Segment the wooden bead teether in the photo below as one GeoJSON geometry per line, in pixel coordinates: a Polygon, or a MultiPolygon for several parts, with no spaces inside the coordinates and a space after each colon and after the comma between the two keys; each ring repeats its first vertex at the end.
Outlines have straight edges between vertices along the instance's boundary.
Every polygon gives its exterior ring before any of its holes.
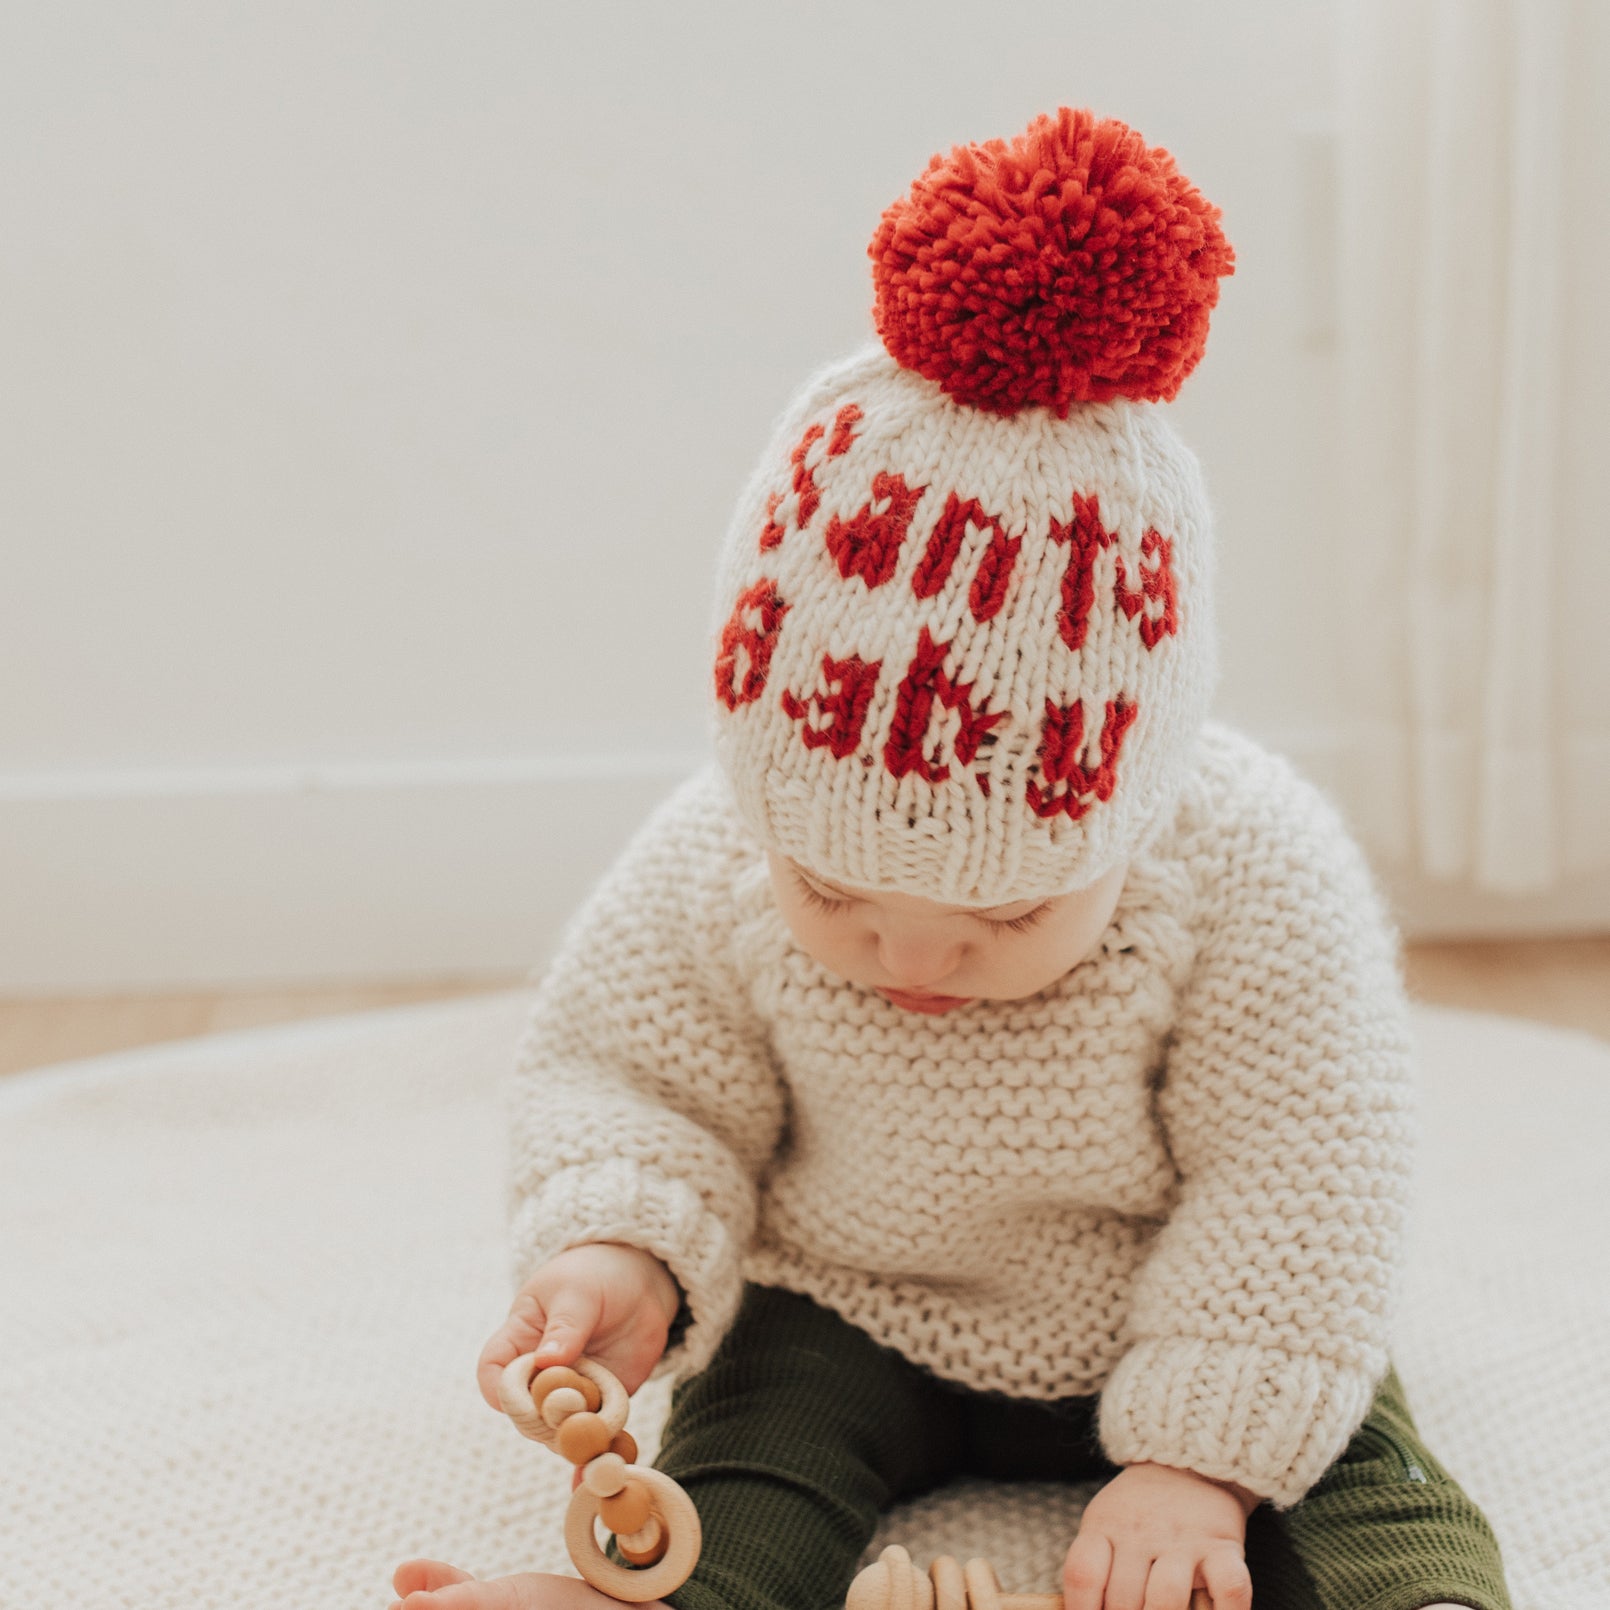
{"type": "Polygon", "coordinates": [[[614,1598],[636,1604],[663,1597],[685,1582],[697,1562],[702,1536],[697,1511],[678,1483],[651,1467],[637,1465],[637,1443],[624,1428],[628,1410],[628,1396],[613,1374],[585,1356],[572,1367],[535,1368],[535,1353],[513,1360],[500,1378],[499,1399],[505,1411],[524,1435],[548,1445],[581,1469],[581,1481],[572,1496],[565,1522],[566,1547],[583,1579],[614,1598]],[[594,1525],[599,1519],[613,1534],[623,1564],[609,1558],[600,1547],[594,1525]]]}

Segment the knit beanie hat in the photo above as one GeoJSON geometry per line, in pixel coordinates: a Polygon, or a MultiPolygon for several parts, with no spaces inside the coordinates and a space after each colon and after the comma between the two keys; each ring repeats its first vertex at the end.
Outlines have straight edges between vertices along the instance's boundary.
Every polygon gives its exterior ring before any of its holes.
{"type": "Polygon", "coordinates": [[[957,148],[940,157],[884,215],[870,245],[880,343],[815,375],[791,405],[739,502],[720,562],[714,683],[717,751],[743,817],[763,843],[836,882],[983,907],[1085,887],[1142,846],[1177,798],[1214,684],[1209,509],[1197,464],[1154,405],[1172,398],[1203,352],[1210,312],[1234,260],[1213,208],[1158,149],[1122,123],[1063,108],[1012,139],[957,148]]]}

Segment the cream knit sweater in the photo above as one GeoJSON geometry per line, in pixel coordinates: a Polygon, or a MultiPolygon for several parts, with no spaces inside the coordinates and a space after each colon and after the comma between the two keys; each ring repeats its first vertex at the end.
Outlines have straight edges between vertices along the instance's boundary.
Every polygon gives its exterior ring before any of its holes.
{"type": "Polygon", "coordinates": [[[644,1246],[668,1264],[684,1291],[691,1322],[666,1364],[682,1372],[704,1365],[732,1320],[745,1278],[803,1292],[943,1378],[1032,1399],[1101,1393],[1101,1438],[1115,1462],[1158,1461],[1237,1482],[1285,1507],[1301,1497],[1346,1445],[1386,1367],[1411,1153],[1408,1029],[1393,937],[1361,858],[1328,805],[1283,762],[1230,730],[1209,726],[1173,820],[1132,862],[1120,904],[1097,950],[1054,987],[1025,1002],[976,1004],[936,1018],[909,1014],[827,973],[796,947],[773,904],[761,849],[738,823],[718,773],[698,776],[653,817],[577,919],[542,986],[513,1087],[515,1250],[519,1277],[571,1244],[606,1239],[644,1246]]]}

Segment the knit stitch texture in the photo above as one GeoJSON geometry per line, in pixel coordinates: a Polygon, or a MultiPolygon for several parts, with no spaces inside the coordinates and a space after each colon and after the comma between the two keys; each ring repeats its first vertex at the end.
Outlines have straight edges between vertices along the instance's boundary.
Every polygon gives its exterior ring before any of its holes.
{"type": "Polygon", "coordinates": [[[1361,858],[1329,805],[1283,762],[1240,735],[1209,724],[1169,822],[1132,861],[1120,904],[1097,950],[1055,986],[1025,1002],[977,1003],[942,1017],[916,1017],[828,973],[796,947],[771,899],[763,855],[714,771],[689,783],[653,818],[575,922],[540,992],[513,1086],[515,1247],[520,1277],[569,1245],[606,1238],[641,1245],[668,1263],[685,1294],[691,1321],[665,1368],[700,1369],[732,1321],[744,1278],[805,1293],[939,1376],[1029,1399],[1100,1393],[1102,1444],[1116,1463],[1153,1460],[1236,1481],[1285,1507],[1301,1497],[1347,1444],[1384,1373],[1398,1276],[1412,1136],[1407,1022],[1392,933],[1361,858]]]}

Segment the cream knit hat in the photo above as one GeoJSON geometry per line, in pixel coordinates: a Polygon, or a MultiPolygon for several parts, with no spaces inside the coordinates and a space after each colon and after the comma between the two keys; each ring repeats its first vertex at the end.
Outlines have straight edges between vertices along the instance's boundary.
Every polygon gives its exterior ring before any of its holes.
{"type": "Polygon", "coordinates": [[[717,750],[745,819],[766,844],[833,880],[963,904],[991,905],[1083,887],[1138,849],[1177,796],[1214,683],[1209,509],[1196,462],[1153,404],[1173,397],[1203,350],[1209,313],[1234,260],[1211,207],[1159,150],[1120,123],[1064,109],[1009,142],[993,141],[940,156],[883,218],[871,246],[881,344],[817,374],[791,406],[736,509],[720,567],[715,675],[717,750]]]}

